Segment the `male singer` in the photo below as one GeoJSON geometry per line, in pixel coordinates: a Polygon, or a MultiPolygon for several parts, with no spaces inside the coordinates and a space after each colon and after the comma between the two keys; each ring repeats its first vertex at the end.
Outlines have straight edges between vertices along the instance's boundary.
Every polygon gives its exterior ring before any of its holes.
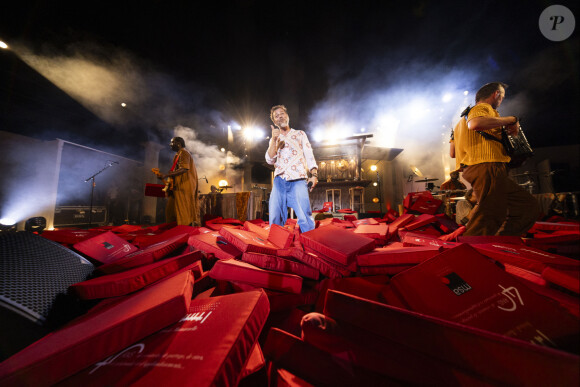
{"type": "Polygon", "coordinates": [[[277,224],[282,226],[286,223],[288,207],[292,207],[297,216],[300,232],[311,231],[315,226],[310,204],[308,183],[312,183],[310,191],[315,187],[318,181],[317,176],[317,165],[313,153],[311,145],[305,132],[290,128],[289,123],[289,118],[286,107],[282,105],[276,105],[271,108],[270,117],[274,125],[271,125],[272,134],[265,157],[267,163],[275,166],[275,177],[269,203],[269,224],[277,224]],[[310,171],[311,177],[307,178],[310,171]]]}

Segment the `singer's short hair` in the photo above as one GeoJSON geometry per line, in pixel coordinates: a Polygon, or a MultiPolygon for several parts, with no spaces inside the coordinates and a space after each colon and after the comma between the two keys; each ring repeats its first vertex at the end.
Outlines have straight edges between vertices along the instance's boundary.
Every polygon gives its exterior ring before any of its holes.
{"type": "Polygon", "coordinates": [[[501,87],[503,87],[505,91],[506,89],[507,91],[508,86],[507,84],[500,82],[494,82],[483,85],[477,92],[475,97],[475,101],[476,103],[481,101],[487,98],[497,91],[501,87]]]}
{"type": "Polygon", "coordinates": [[[181,137],[175,137],[173,138],[174,142],[175,142],[180,144],[182,148],[185,148],[185,142],[183,138],[181,137]]]}
{"type": "Polygon", "coordinates": [[[276,105],[272,107],[270,111],[270,117],[273,123],[274,121],[274,119],[273,114],[275,110],[280,109],[280,108],[284,110],[287,115],[287,109],[284,105],[276,105]]]}

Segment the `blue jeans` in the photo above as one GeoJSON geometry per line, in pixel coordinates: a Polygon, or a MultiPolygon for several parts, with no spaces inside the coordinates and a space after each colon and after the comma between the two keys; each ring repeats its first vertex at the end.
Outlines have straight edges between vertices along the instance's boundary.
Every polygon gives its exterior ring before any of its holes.
{"type": "Polygon", "coordinates": [[[292,207],[296,214],[301,232],[309,231],[315,228],[310,204],[308,188],[306,180],[288,181],[276,176],[274,180],[273,188],[270,195],[269,206],[269,220],[270,224],[276,224],[284,226],[287,219],[288,207],[292,207]]]}

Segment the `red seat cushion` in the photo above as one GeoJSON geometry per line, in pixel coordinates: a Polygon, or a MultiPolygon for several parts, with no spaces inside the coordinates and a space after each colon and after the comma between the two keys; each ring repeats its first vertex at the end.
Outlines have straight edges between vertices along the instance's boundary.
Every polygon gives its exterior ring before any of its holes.
{"type": "Polygon", "coordinates": [[[344,276],[348,276],[351,272],[338,267],[336,263],[329,262],[329,260],[322,258],[321,254],[314,253],[305,251],[301,249],[297,248],[291,248],[290,251],[290,255],[301,262],[316,269],[323,275],[330,278],[340,278],[344,276]]]}
{"type": "Polygon", "coordinates": [[[546,267],[541,274],[542,277],[552,283],[558,285],[575,293],[580,295],[580,270],[561,270],[549,267],[546,267]]]}
{"type": "Polygon", "coordinates": [[[230,259],[217,261],[210,272],[210,276],[216,280],[235,281],[265,288],[293,293],[300,293],[303,281],[302,277],[296,275],[266,270],[259,268],[248,263],[230,259]]]}
{"type": "Polygon", "coordinates": [[[316,280],[319,278],[319,271],[303,263],[280,257],[266,254],[254,253],[243,253],[242,260],[256,266],[264,269],[299,275],[299,276],[316,280]]]}
{"type": "Polygon", "coordinates": [[[206,253],[210,253],[219,259],[224,259],[241,258],[242,253],[235,245],[228,241],[216,231],[211,231],[209,232],[190,236],[188,240],[188,244],[206,253]]]}
{"type": "Polygon", "coordinates": [[[149,246],[154,244],[163,242],[175,236],[185,234],[194,235],[199,233],[199,227],[195,227],[184,225],[180,225],[164,231],[158,234],[148,235],[138,235],[133,239],[133,243],[142,249],[149,246]]]}
{"type": "Polygon", "coordinates": [[[507,263],[541,274],[544,269],[549,266],[551,267],[565,269],[580,269],[580,261],[544,251],[531,247],[523,245],[515,245],[504,243],[488,243],[484,244],[473,245],[480,253],[503,263],[507,263]]]}
{"type": "Polygon", "coordinates": [[[138,250],[138,248],[124,239],[112,232],[109,231],[74,244],[74,249],[103,264],[106,264],[121,258],[138,250]]]}
{"type": "Polygon", "coordinates": [[[177,257],[171,258],[125,271],[91,279],[86,281],[80,282],[70,286],[69,290],[73,292],[81,299],[95,299],[122,296],[134,292],[192,264],[201,259],[201,251],[195,251],[177,257]]]}
{"type": "Polygon", "coordinates": [[[281,247],[275,245],[266,239],[262,238],[260,235],[250,231],[240,229],[222,228],[219,233],[227,240],[236,246],[240,250],[243,252],[252,252],[276,255],[276,251],[281,247]]]}
{"type": "Polygon", "coordinates": [[[356,255],[368,252],[373,250],[375,246],[375,241],[370,238],[355,234],[342,228],[329,225],[300,234],[300,239],[303,246],[308,247],[318,252],[340,264],[347,266],[351,264],[355,259],[356,255]]]}
{"type": "Polygon", "coordinates": [[[268,241],[281,248],[289,248],[292,244],[294,238],[294,234],[293,230],[292,230],[275,224],[271,225],[268,237],[268,241]]]}
{"type": "Polygon", "coordinates": [[[189,234],[181,234],[159,243],[149,246],[145,249],[139,250],[124,257],[111,262],[98,268],[97,272],[108,274],[115,273],[154,262],[163,258],[174,252],[187,244],[189,234]]]}
{"type": "Polygon", "coordinates": [[[538,295],[467,244],[462,244],[397,275],[391,279],[391,286],[410,309],[418,312],[468,325],[542,345],[566,348],[574,338],[579,339],[578,320],[543,297],[538,295]]]}
{"type": "Polygon", "coordinates": [[[407,264],[418,264],[437,255],[441,252],[442,248],[438,246],[422,246],[420,247],[404,247],[392,248],[390,247],[378,248],[368,253],[359,255],[357,258],[357,262],[359,266],[383,266],[407,264]]]}
{"type": "Polygon", "coordinates": [[[260,366],[260,361],[252,358],[259,336],[268,316],[269,310],[268,299],[263,291],[247,292],[192,301],[187,314],[178,322],[156,333],[89,367],[65,381],[65,385],[76,386],[82,385],[117,386],[182,386],[186,385],[205,386],[236,386],[246,374],[260,366]]]}
{"type": "Polygon", "coordinates": [[[259,235],[263,239],[268,239],[268,238],[270,231],[270,225],[263,223],[257,224],[249,221],[245,221],[247,222],[244,222],[244,228],[245,230],[253,232],[259,235]]]}
{"type": "Polygon", "coordinates": [[[0,364],[0,385],[52,385],[69,376],[103,359],[161,329],[178,321],[188,312],[193,289],[193,274],[188,270],[177,275],[161,281],[136,293],[122,297],[94,310],[46,336],[22,350],[0,364]]]}
{"type": "MultiPolygon", "coordinates": [[[[463,368],[475,375],[480,375],[488,380],[488,383],[499,385],[576,385],[580,382],[578,367],[580,360],[578,356],[479,329],[379,303],[331,290],[327,295],[324,314],[336,320],[370,332],[416,351],[443,361],[454,367],[463,368]]],[[[268,358],[267,345],[263,351],[268,358]]]]}
{"type": "Polygon", "coordinates": [[[65,229],[60,230],[46,230],[40,235],[43,237],[52,241],[66,245],[74,245],[74,244],[101,234],[106,231],[90,229],[92,230],[65,229]]]}

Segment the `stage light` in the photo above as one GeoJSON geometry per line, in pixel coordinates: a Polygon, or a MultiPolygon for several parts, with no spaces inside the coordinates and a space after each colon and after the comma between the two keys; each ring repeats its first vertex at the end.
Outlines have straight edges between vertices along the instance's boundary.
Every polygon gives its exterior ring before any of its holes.
{"type": "Polygon", "coordinates": [[[5,42],[1,41],[0,42],[0,48],[4,49],[8,49],[8,45],[5,42]]]}
{"type": "Polygon", "coordinates": [[[8,225],[12,225],[16,223],[17,223],[17,221],[11,218],[3,218],[1,219],[0,220],[0,225],[4,225],[4,226],[8,225]]]}
{"type": "Polygon", "coordinates": [[[122,102],[124,103],[121,103],[122,108],[123,107],[126,107],[127,106],[126,103],[122,102]]]}
{"type": "Polygon", "coordinates": [[[375,203],[378,203],[379,202],[379,198],[375,197],[371,200],[375,203]]]}
{"type": "Polygon", "coordinates": [[[225,148],[222,147],[220,150],[222,151],[220,152],[225,152],[225,148]]]}
{"type": "Polygon", "coordinates": [[[469,93],[467,90],[463,92],[463,93],[466,97],[469,93]]]}
{"type": "Polygon", "coordinates": [[[16,230],[16,224],[17,222],[12,219],[8,218],[3,218],[1,219],[0,220],[0,232],[15,232],[16,230]]]}
{"type": "Polygon", "coordinates": [[[218,186],[220,187],[224,187],[228,186],[228,182],[225,180],[221,180],[218,182],[218,186]]]}
{"type": "Polygon", "coordinates": [[[373,172],[377,170],[377,166],[375,165],[371,165],[370,170],[373,171],[373,172]]]}
{"type": "Polygon", "coordinates": [[[446,93],[442,98],[442,102],[446,103],[452,100],[452,94],[450,93],[446,93]]]}
{"type": "Polygon", "coordinates": [[[379,184],[377,182],[373,182],[373,186],[377,187],[376,186],[379,184]]]}

